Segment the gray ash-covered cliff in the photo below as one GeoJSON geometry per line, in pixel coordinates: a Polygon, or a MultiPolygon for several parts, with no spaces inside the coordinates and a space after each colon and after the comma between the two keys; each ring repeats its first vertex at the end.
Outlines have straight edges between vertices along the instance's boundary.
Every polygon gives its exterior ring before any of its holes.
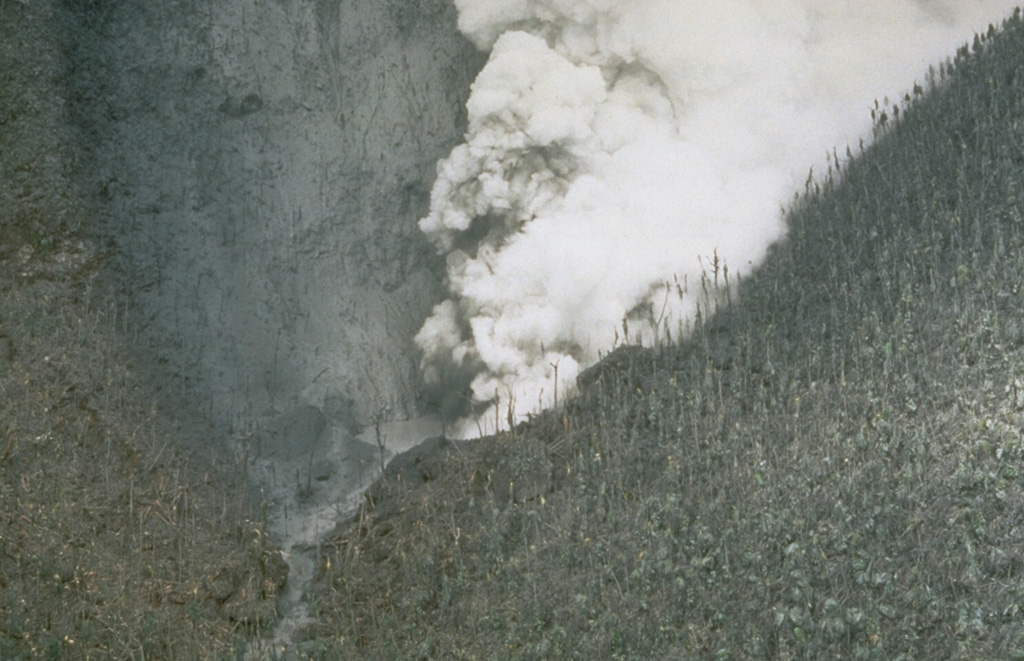
{"type": "Polygon", "coordinates": [[[390,404],[398,415],[415,413],[422,388],[413,336],[442,293],[443,266],[415,224],[426,211],[436,163],[464,134],[466,95],[484,59],[456,30],[456,12],[448,0],[239,0],[149,2],[92,0],[77,7],[66,24],[72,98],[69,110],[85,155],[83,185],[93,203],[99,235],[109,239],[132,324],[165,366],[169,385],[192,393],[220,421],[243,429],[250,421],[303,404],[316,406],[337,423],[366,424],[381,406],[390,404]]]}

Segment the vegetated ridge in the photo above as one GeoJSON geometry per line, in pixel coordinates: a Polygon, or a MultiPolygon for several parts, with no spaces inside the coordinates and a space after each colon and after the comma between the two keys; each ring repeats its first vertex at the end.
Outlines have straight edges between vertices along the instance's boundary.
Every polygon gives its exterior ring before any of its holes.
{"type": "MultiPolygon", "coordinates": [[[[912,87],[906,97],[864,109],[876,118],[876,141],[849,161],[830,153],[827,176],[812,178],[790,208],[788,237],[720,309],[694,285],[707,306],[688,341],[678,346],[615,352],[616,363],[592,372],[579,397],[496,438],[465,444],[445,443],[395,464],[356,520],[321,550],[321,575],[313,606],[322,623],[298,651],[310,658],[621,658],[804,658],[809,659],[1024,658],[1024,248],[1024,24],[1019,11],[999,29],[992,28],[912,87]]],[[[706,273],[709,291],[725,271],[706,273]]]]}

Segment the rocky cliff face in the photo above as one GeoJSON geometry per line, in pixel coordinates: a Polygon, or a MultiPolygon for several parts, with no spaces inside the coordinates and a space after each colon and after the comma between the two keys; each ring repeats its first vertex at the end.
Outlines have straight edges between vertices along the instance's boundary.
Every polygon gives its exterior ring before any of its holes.
{"type": "Polygon", "coordinates": [[[70,112],[86,155],[84,186],[94,195],[100,233],[110,239],[133,325],[156,352],[177,387],[194,392],[217,419],[243,429],[251,420],[307,403],[321,409],[333,423],[365,424],[379,407],[391,404],[397,415],[416,413],[421,385],[413,336],[441,293],[443,268],[415,224],[426,211],[436,163],[463,136],[467,88],[484,60],[456,31],[454,9],[447,0],[216,0],[212,2],[127,0],[123,2],[83,2],[68,25],[73,96],[70,112]]]}

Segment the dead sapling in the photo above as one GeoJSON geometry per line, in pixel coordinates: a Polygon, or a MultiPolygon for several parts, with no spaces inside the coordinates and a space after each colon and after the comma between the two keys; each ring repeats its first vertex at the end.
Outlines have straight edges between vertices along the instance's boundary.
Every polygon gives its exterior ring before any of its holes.
{"type": "Polygon", "coordinates": [[[386,444],[387,440],[386,435],[382,429],[383,424],[386,420],[391,410],[390,406],[385,404],[380,406],[374,416],[375,438],[379,451],[379,456],[381,476],[381,481],[383,485],[387,484],[385,475],[386,459],[386,444]]]}

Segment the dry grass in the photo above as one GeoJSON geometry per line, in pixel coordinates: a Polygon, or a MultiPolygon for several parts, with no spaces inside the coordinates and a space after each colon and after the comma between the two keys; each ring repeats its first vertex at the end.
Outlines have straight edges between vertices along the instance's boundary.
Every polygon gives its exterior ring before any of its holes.
{"type": "Polygon", "coordinates": [[[182,445],[183,438],[218,443],[211,429],[171,416],[141,384],[122,332],[116,304],[90,294],[96,257],[68,271],[53,265],[75,262],[74,250],[86,242],[59,239],[50,253],[32,257],[26,244],[0,258],[0,309],[5,311],[0,374],[0,658],[220,658],[274,622],[277,597],[287,571],[251,505],[241,466],[211,449],[182,445]]]}

